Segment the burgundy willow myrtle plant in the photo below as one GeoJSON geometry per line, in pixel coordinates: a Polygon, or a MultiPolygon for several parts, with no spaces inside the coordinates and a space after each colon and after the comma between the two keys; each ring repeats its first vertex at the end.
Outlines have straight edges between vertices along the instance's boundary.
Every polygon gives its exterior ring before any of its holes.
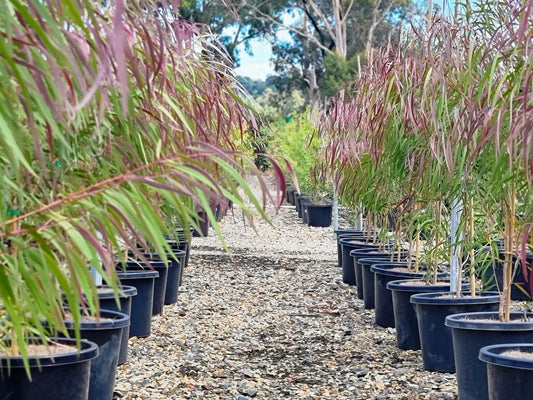
{"type": "MultiPolygon", "coordinates": [[[[407,167],[407,181],[396,180],[402,189],[399,203],[435,204],[437,219],[444,222],[453,216],[452,258],[458,273],[453,277],[458,291],[462,280],[461,265],[464,259],[469,261],[472,290],[476,262],[474,248],[493,234],[493,228],[488,232],[476,232],[476,225],[487,227],[487,220],[498,221],[498,206],[504,222],[504,240],[505,267],[501,319],[508,320],[512,277],[518,263],[513,263],[513,257],[521,244],[521,264],[527,277],[525,252],[531,230],[531,210],[523,205],[531,199],[532,158],[529,137],[531,129],[532,78],[531,45],[533,32],[531,13],[533,3],[529,0],[489,1],[479,3],[475,8],[457,8],[453,21],[444,17],[432,18],[424,30],[417,31],[396,54],[372,66],[373,73],[367,73],[355,85],[354,99],[336,108],[350,114],[339,116],[337,110],[323,117],[322,131],[331,137],[328,158],[333,160],[332,154],[339,154],[340,163],[330,163],[341,170],[341,175],[353,177],[354,166],[364,166],[364,175],[378,167],[382,171],[373,180],[382,177],[385,187],[395,188],[394,178],[382,173],[391,171],[383,165],[407,167]],[[376,79],[376,73],[384,73],[389,65],[393,65],[390,79],[376,79]],[[374,162],[363,165],[364,156],[374,162]],[[448,211],[442,206],[446,203],[452,206],[448,211]],[[461,248],[467,251],[468,257],[462,255],[461,248]],[[404,151],[394,151],[405,145],[404,151]]],[[[360,181],[364,187],[353,193],[363,193],[370,189],[370,182],[360,181]]],[[[441,243],[438,235],[434,246],[441,243]]],[[[529,275],[529,284],[533,288],[532,279],[529,275]]]]}
{"type": "MultiPolygon", "coordinates": [[[[341,196],[344,202],[353,205],[362,204],[367,214],[367,222],[369,227],[379,220],[382,226],[386,226],[390,216],[394,216],[396,236],[400,241],[404,231],[412,226],[413,217],[419,210],[415,193],[416,181],[420,155],[413,150],[415,135],[405,136],[403,120],[398,116],[402,100],[396,79],[398,72],[397,64],[401,62],[401,53],[390,47],[381,52],[375,54],[371,64],[364,70],[354,84],[356,89],[351,98],[340,97],[332,101],[330,108],[323,111],[317,130],[327,144],[324,153],[327,167],[337,171],[341,196]]],[[[415,254],[419,253],[419,240],[414,240],[415,254]]],[[[419,264],[419,258],[415,257],[413,265],[416,270],[419,264]]]]}
{"type": "Polygon", "coordinates": [[[244,174],[257,172],[239,151],[234,138],[255,125],[252,113],[243,103],[231,72],[222,62],[213,60],[208,38],[201,37],[196,27],[178,19],[175,13],[176,5],[149,1],[94,2],[89,0],[30,2],[7,1],[0,19],[0,127],[1,178],[0,193],[3,209],[0,215],[1,260],[3,267],[0,271],[0,346],[6,354],[28,356],[27,336],[46,338],[50,335],[43,325],[45,319],[52,331],[64,331],[62,304],[65,295],[77,327],[83,310],[98,311],[96,287],[86,267],[90,264],[118,291],[118,284],[114,268],[115,256],[125,244],[136,251],[138,242],[162,254],[170,251],[164,239],[170,232],[169,219],[185,227],[197,223],[197,207],[203,207],[216,230],[221,234],[210,207],[210,199],[223,197],[242,207],[246,215],[259,214],[265,218],[263,208],[268,199],[280,205],[285,182],[277,165],[275,169],[279,185],[274,199],[257,173],[263,189],[263,203],[256,198],[247,185],[244,174]]]}

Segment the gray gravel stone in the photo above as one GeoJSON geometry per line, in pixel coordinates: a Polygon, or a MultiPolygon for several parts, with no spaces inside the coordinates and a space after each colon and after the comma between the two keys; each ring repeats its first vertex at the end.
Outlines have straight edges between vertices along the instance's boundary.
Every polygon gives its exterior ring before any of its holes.
{"type": "Polygon", "coordinates": [[[116,394],[124,400],[182,400],[191,399],[248,400],[306,399],[321,400],[393,399],[423,400],[457,398],[455,376],[424,371],[420,351],[404,351],[397,348],[394,329],[384,329],[374,325],[374,312],[363,308],[362,301],[356,298],[354,289],[341,282],[341,271],[337,266],[336,242],[331,228],[312,228],[300,223],[293,206],[285,206],[276,214],[272,208],[266,209],[273,226],[254,218],[255,232],[236,210],[222,221],[221,228],[231,254],[225,253],[222,244],[211,229],[207,238],[193,238],[189,267],[185,270],[177,304],[166,306],[163,314],[152,319],[152,336],[142,339],[130,338],[128,362],[117,369],[116,394]]]}

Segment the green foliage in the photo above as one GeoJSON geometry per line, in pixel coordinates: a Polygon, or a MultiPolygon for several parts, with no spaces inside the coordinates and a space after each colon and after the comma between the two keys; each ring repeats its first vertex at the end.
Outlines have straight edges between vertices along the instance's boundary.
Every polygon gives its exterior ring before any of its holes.
{"type": "Polygon", "coordinates": [[[312,173],[317,157],[317,152],[320,146],[320,142],[317,138],[313,136],[313,125],[309,117],[309,111],[295,114],[289,122],[284,119],[279,119],[271,124],[271,137],[270,148],[272,153],[286,158],[290,163],[294,170],[300,186],[301,190],[309,194],[314,194],[327,193],[331,192],[331,186],[328,182],[315,180],[312,173]]]}
{"type": "Polygon", "coordinates": [[[321,84],[324,95],[329,97],[335,95],[342,89],[348,89],[352,85],[359,70],[359,65],[365,65],[365,57],[361,54],[357,54],[349,59],[346,58],[333,53],[328,53],[324,58],[325,75],[322,83],[321,84]]]}
{"type": "MultiPolygon", "coordinates": [[[[429,231],[424,228],[432,218],[450,231],[452,214],[451,205],[462,203],[463,212],[457,224],[463,238],[455,237],[452,249],[464,249],[473,272],[476,262],[474,249],[484,242],[493,240],[495,235],[504,237],[505,265],[504,291],[501,319],[509,312],[509,297],[514,264],[511,254],[519,252],[524,259],[533,225],[530,202],[533,190],[532,148],[530,144],[531,98],[533,70],[532,54],[528,49],[533,35],[532,0],[514,0],[504,3],[486,0],[471,8],[467,4],[459,4],[455,17],[444,16],[431,20],[427,27],[411,34],[400,49],[388,48],[374,54],[372,62],[356,80],[353,93],[338,97],[323,110],[318,127],[325,144],[322,158],[329,173],[338,173],[342,197],[352,205],[361,203],[370,214],[396,211],[398,223],[416,234],[407,233],[405,237],[409,240],[429,231]],[[432,212],[431,208],[440,209],[442,213],[432,212]]],[[[430,241],[442,245],[443,229],[434,229],[430,241]]],[[[456,253],[448,257],[451,261],[461,261],[461,255],[456,253]]]]}
{"type": "Polygon", "coordinates": [[[281,119],[290,119],[289,117],[293,116],[302,112],[305,107],[305,101],[303,95],[300,91],[295,90],[289,93],[283,93],[269,87],[264,92],[262,95],[256,98],[257,103],[259,106],[258,110],[267,120],[272,122],[281,119]]]}
{"type": "Polygon", "coordinates": [[[256,214],[266,217],[262,208],[241,177],[254,169],[250,160],[238,152],[237,137],[245,138],[244,131],[255,124],[252,114],[235,89],[236,83],[221,64],[209,60],[220,58],[208,39],[199,35],[193,25],[172,18],[172,12],[156,2],[118,0],[104,10],[99,3],[86,0],[13,1],[7,1],[0,17],[0,127],[0,264],[0,346],[8,353],[27,356],[27,337],[37,335],[45,339],[53,332],[64,331],[62,308],[65,296],[77,325],[82,311],[98,312],[96,289],[87,265],[92,265],[118,293],[119,289],[114,267],[118,257],[124,257],[124,246],[136,250],[138,245],[163,255],[170,252],[164,235],[172,235],[177,227],[198,226],[197,209],[204,209],[216,231],[221,234],[210,207],[211,200],[228,199],[242,207],[247,215],[256,214]],[[7,338],[14,344],[5,350],[7,338]]]}
{"type": "Polygon", "coordinates": [[[257,98],[259,96],[263,94],[267,87],[267,82],[260,80],[255,80],[251,78],[243,76],[238,76],[237,79],[244,88],[253,98],[257,98]]]}

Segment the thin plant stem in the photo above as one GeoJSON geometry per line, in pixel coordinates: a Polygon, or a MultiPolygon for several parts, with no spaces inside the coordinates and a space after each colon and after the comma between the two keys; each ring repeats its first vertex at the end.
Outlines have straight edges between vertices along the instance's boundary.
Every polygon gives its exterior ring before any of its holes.
{"type": "MultiPolygon", "coordinates": [[[[416,231],[415,242],[415,255],[414,253],[415,259],[414,272],[417,273],[419,272],[420,258],[420,230],[418,227],[416,231]]],[[[414,208],[414,212],[416,213],[417,209],[416,205],[414,208]]]]}
{"type": "MultiPolygon", "coordinates": [[[[476,296],[475,273],[475,252],[473,247],[469,250],[470,272],[470,290],[471,296],[476,296]]],[[[469,202],[469,222],[468,231],[471,242],[473,239],[475,234],[474,225],[474,204],[473,197],[469,197],[468,204],[469,202]]]]}
{"type": "Polygon", "coordinates": [[[499,314],[500,321],[507,322],[510,320],[510,299],[512,279],[513,263],[512,259],[513,251],[514,231],[515,227],[514,221],[515,217],[516,205],[515,195],[516,190],[514,182],[510,182],[511,188],[507,193],[504,203],[505,232],[504,251],[505,255],[504,259],[503,276],[503,288],[502,299],[500,303],[499,314]]]}
{"type": "Polygon", "coordinates": [[[435,235],[435,249],[433,257],[433,274],[432,279],[433,285],[437,283],[438,260],[438,250],[440,243],[440,226],[442,222],[442,202],[440,199],[436,204],[436,209],[437,213],[436,218],[436,225],[437,229],[435,235]]]}

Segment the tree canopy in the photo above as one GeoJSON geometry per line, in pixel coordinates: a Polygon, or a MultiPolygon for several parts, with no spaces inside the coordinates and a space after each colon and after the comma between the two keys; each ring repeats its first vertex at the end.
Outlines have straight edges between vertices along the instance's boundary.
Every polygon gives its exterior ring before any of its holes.
{"type": "Polygon", "coordinates": [[[238,65],[242,45],[245,51],[251,52],[250,39],[263,38],[271,42],[276,75],[280,78],[275,82],[276,89],[290,96],[293,90],[303,90],[307,102],[315,107],[324,96],[330,96],[351,82],[361,63],[365,62],[372,49],[383,46],[389,41],[398,41],[401,23],[414,13],[414,8],[410,0],[277,0],[273,1],[249,0],[245,2],[241,0],[187,0],[182,2],[181,9],[182,17],[208,26],[238,65]],[[290,32],[291,41],[281,41],[276,34],[282,29],[290,32]]]}

